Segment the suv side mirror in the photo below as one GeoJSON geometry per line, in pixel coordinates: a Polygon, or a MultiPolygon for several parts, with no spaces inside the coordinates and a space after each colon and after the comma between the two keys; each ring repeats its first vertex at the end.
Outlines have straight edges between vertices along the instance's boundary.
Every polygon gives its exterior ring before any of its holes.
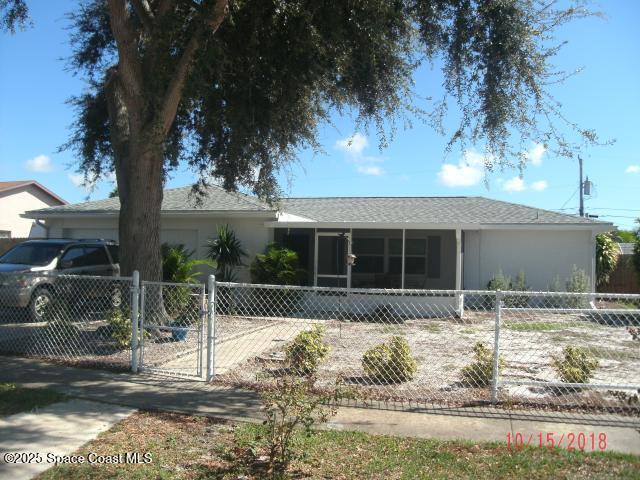
{"type": "Polygon", "coordinates": [[[71,260],[65,260],[67,261],[63,261],[59,262],[59,268],[64,269],[72,268],[73,266],[73,261],[71,260]]]}

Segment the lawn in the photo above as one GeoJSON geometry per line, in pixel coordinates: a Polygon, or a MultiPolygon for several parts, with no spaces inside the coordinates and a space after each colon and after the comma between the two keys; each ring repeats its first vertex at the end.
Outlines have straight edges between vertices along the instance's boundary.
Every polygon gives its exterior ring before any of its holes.
{"type": "Polygon", "coordinates": [[[46,389],[36,389],[24,388],[12,383],[0,383],[0,417],[22,412],[27,412],[64,400],[65,396],[54,391],[46,389]]]}
{"type": "MultiPolygon", "coordinates": [[[[464,478],[475,479],[512,478],[517,479],[567,478],[630,479],[639,477],[640,457],[611,453],[587,453],[540,449],[508,450],[505,444],[495,443],[478,444],[369,435],[362,433],[327,431],[308,437],[301,434],[295,438],[296,448],[305,455],[294,462],[289,471],[291,478],[334,479],[464,478]]],[[[81,449],[79,453],[87,455],[91,452],[101,455],[129,452],[152,453],[152,460],[149,464],[109,465],[59,465],[43,473],[38,479],[140,479],[144,478],[175,479],[215,478],[222,479],[249,479],[268,478],[258,441],[263,427],[251,424],[232,424],[207,418],[165,413],[140,412],[131,416],[81,449]]]]}

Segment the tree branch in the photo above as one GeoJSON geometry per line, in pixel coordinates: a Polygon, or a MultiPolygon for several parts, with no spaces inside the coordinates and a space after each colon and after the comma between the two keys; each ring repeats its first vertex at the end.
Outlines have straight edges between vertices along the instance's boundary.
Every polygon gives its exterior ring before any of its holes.
{"type": "Polygon", "coordinates": [[[142,97],[141,85],[142,75],[141,63],[137,47],[137,37],[135,29],[131,24],[129,13],[126,7],[125,0],[108,0],[108,4],[111,29],[115,38],[118,51],[118,70],[119,76],[122,81],[122,85],[126,93],[127,103],[131,106],[138,103],[142,97]]]}
{"type": "Polygon", "coordinates": [[[146,31],[149,32],[153,29],[155,19],[152,11],[147,0],[130,0],[136,14],[138,16],[146,31]]]}
{"type": "Polygon", "coordinates": [[[191,67],[193,59],[200,45],[201,36],[204,32],[206,27],[210,27],[211,33],[215,33],[223,21],[228,11],[228,0],[216,0],[213,4],[203,9],[201,16],[196,22],[202,21],[203,25],[197,25],[181,56],[164,96],[161,107],[159,119],[163,134],[166,135],[170,129],[173,123],[191,67]]]}

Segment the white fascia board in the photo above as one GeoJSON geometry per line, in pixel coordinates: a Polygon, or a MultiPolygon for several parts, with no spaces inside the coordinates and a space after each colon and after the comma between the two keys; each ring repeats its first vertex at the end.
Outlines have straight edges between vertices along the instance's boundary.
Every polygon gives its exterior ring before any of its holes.
{"type": "Polygon", "coordinates": [[[360,229],[386,229],[429,230],[454,230],[458,229],[467,230],[582,230],[598,232],[604,232],[613,230],[613,224],[590,223],[572,224],[474,224],[452,223],[430,223],[388,222],[311,222],[267,221],[264,225],[269,228],[328,228],[343,229],[347,228],[360,229]]]}
{"type": "MultiPolygon", "coordinates": [[[[217,217],[258,218],[267,218],[271,219],[275,218],[275,212],[271,211],[227,211],[217,210],[215,211],[161,211],[161,216],[165,218],[202,217],[217,217]]],[[[24,218],[35,219],[62,218],[67,218],[71,219],[78,218],[111,218],[120,216],[118,211],[104,211],[100,212],[42,212],[36,213],[26,212],[20,216],[24,218]]]]}

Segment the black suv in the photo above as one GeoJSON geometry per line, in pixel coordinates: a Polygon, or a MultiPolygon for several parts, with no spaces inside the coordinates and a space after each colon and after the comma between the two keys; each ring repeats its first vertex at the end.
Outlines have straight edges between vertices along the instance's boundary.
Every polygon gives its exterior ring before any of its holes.
{"type": "Polygon", "coordinates": [[[68,299],[75,298],[86,300],[98,297],[107,297],[112,305],[119,305],[122,299],[121,288],[115,287],[116,283],[95,281],[91,282],[69,281],[67,277],[61,277],[55,274],[101,276],[110,277],[119,276],[120,271],[118,261],[118,244],[112,241],[97,239],[48,239],[26,241],[15,246],[0,257],[0,306],[27,308],[33,320],[41,320],[46,306],[54,296],[65,295],[68,299]]]}

